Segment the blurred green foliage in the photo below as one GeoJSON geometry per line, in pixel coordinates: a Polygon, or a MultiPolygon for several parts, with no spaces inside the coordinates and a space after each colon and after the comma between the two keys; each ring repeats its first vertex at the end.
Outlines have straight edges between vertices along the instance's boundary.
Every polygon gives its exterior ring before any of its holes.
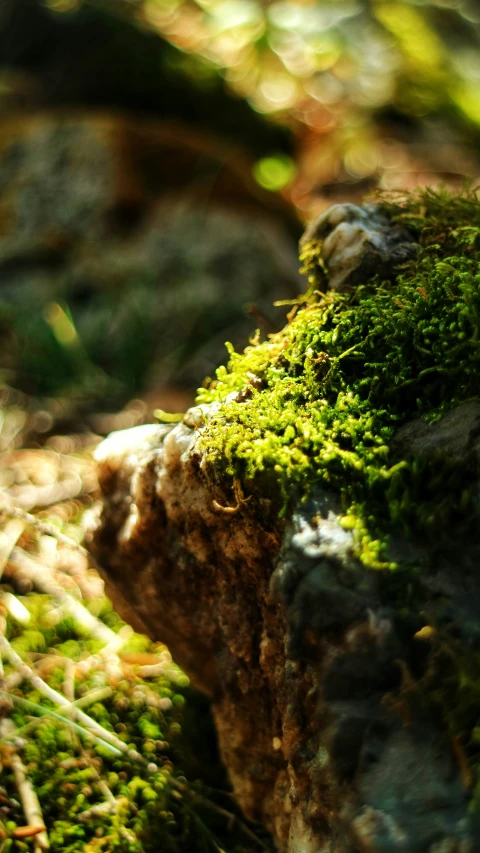
{"type": "MultiPolygon", "coordinates": [[[[473,0],[370,0],[306,0],[277,0],[271,3],[252,0],[113,0],[109,3],[95,0],[96,4],[127,14],[140,24],[160,34],[188,56],[196,56],[222,75],[231,89],[255,109],[289,126],[297,141],[298,170],[272,182],[271,189],[282,188],[290,179],[292,200],[308,219],[312,209],[309,193],[314,186],[336,181],[354,183],[374,179],[385,189],[431,181],[438,174],[451,178],[480,172],[474,149],[480,130],[480,12],[473,0]]],[[[54,8],[72,7],[72,0],[50,0],[54,8]]],[[[261,161],[254,171],[262,186],[270,186],[263,179],[261,161]]]]}

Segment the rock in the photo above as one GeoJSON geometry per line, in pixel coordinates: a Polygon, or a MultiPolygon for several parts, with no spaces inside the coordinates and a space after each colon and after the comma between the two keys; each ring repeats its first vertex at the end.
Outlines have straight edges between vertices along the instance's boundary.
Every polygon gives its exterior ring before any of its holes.
{"type": "Polygon", "coordinates": [[[190,674],[194,685],[213,698],[220,740],[227,749],[226,762],[243,806],[249,815],[273,828],[274,821],[285,823],[283,808],[289,787],[282,749],[274,749],[273,738],[282,732],[280,715],[268,684],[282,660],[283,616],[269,596],[271,565],[280,543],[279,531],[267,528],[241,510],[233,516],[214,509],[214,499],[221,505],[228,503],[221,490],[210,489],[204,481],[195,448],[198,431],[182,423],[172,427],[140,427],[108,438],[97,451],[102,490],[113,512],[104,515],[97,533],[95,547],[99,555],[110,549],[109,571],[106,577],[108,592],[129,621],[141,631],[156,636],[161,634],[175,651],[176,661],[190,674]],[[129,574],[135,565],[135,584],[129,574]],[[158,543],[152,551],[152,534],[158,543]]]}
{"type": "MultiPolygon", "coordinates": [[[[386,605],[378,574],[366,571],[354,556],[354,537],[339,524],[338,501],[324,492],[296,512],[287,528],[278,521],[271,526],[248,512],[248,502],[232,515],[216,511],[213,502],[230,505],[205,476],[197,446],[199,430],[181,423],[174,427],[146,426],[111,435],[96,451],[105,510],[95,534],[95,553],[106,569],[107,590],[115,605],[136,629],[167,642],[177,662],[189,673],[196,687],[210,694],[224,759],[240,803],[248,818],[264,823],[273,833],[279,850],[300,851],[328,850],[333,837],[337,850],[424,853],[446,836],[473,852],[472,832],[467,815],[468,793],[463,787],[453,754],[441,727],[421,709],[421,689],[402,682],[402,663],[418,656],[419,640],[405,641],[404,629],[392,603],[386,605]],[[409,691],[413,694],[414,711],[407,707],[409,691]]],[[[442,582],[440,569],[425,585],[442,582]]]]}
{"type": "Polygon", "coordinates": [[[392,441],[392,446],[399,455],[414,454],[424,454],[428,456],[433,456],[441,453],[460,460],[470,460],[475,464],[480,464],[480,403],[473,401],[460,405],[448,413],[439,421],[435,423],[428,423],[421,419],[414,420],[406,424],[398,430],[392,441]]]}
{"type": "MultiPolygon", "coordinates": [[[[346,361],[351,332],[346,319],[351,303],[341,295],[299,310],[282,333],[232,359],[228,368],[218,371],[217,382],[179,425],[146,427],[106,439],[97,452],[103,505],[92,534],[92,545],[116,607],[140,630],[166,642],[197,687],[210,695],[222,753],[239,802],[248,818],[262,822],[272,833],[278,850],[290,853],[478,853],[480,846],[478,795],[478,680],[480,654],[478,402],[471,398],[475,384],[476,334],[472,334],[450,374],[441,361],[438,384],[423,385],[422,369],[432,383],[431,353],[410,337],[412,307],[402,328],[406,364],[417,382],[401,415],[388,386],[376,407],[362,387],[372,361],[368,352],[346,361]],[[328,357],[329,374],[314,369],[328,357]],[[438,410],[439,386],[443,394],[443,411],[438,410]],[[419,409],[431,415],[429,423],[419,417],[419,409]],[[337,303],[339,315],[328,314],[337,303]]],[[[432,340],[432,317],[437,317],[435,281],[446,312],[451,310],[454,279],[428,278],[428,301],[417,289],[414,267],[403,285],[395,278],[391,293],[366,280],[364,300],[354,306],[360,328],[377,312],[404,311],[402,299],[414,299],[432,340]]],[[[382,325],[371,344],[378,361],[386,336],[382,325]]],[[[385,356],[398,355],[392,335],[385,356]]],[[[477,303],[474,283],[465,304],[477,303]]],[[[442,340],[442,352],[452,352],[449,340],[442,340]]],[[[477,281],[462,273],[461,286],[477,281]]]]}
{"type": "Polygon", "coordinates": [[[398,225],[393,226],[390,219],[374,204],[366,204],[362,207],[349,203],[341,203],[334,205],[315,219],[307,228],[300,242],[301,248],[312,241],[322,241],[322,256],[328,271],[329,287],[334,290],[344,290],[357,284],[374,274],[378,275],[380,280],[392,277],[394,271],[397,266],[415,257],[418,247],[412,235],[404,228],[398,225]]]}

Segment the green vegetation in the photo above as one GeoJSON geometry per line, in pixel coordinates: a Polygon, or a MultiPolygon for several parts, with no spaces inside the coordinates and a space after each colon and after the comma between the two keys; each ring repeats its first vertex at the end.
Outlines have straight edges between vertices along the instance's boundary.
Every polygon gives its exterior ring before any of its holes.
{"type": "MultiPolygon", "coordinates": [[[[21,853],[46,849],[46,837],[38,838],[36,833],[45,825],[51,853],[152,853],[159,849],[168,853],[204,853],[222,850],[234,853],[271,848],[246,826],[234,801],[219,755],[208,701],[189,688],[189,679],[173,661],[167,647],[137,633],[118,616],[103,591],[103,585],[81,540],[85,507],[89,505],[88,482],[94,465],[89,450],[79,452],[74,443],[62,453],[48,448],[3,452],[2,482],[8,482],[8,460],[14,458],[18,488],[13,502],[5,489],[0,506],[0,842],[0,853],[21,853]],[[20,508],[37,481],[57,491],[59,500],[34,514],[20,508]],[[61,474],[56,465],[75,469],[83,484],[77,501],[58,493],[61,474]]],[[[4,406],[1,437],[7,441],[20,409],[4,406]]]]}
{"type": "MultiPolygon", "coordinates": [[[[83,699],[88,716],[130,748],[124,755],[113,745],[73,723],[71,713],[61,717],[62,710],[26,680],[2,694],[4,702],[13,702],[10,718],[14,728],[1,738],[5,791],[14,799],[19,797],[9,762],[8,744],[23,742],[22,758],[30,781],[36,791],[49,832],[50,848],[55,851],[78,851],[123,850],[131,853],[157,849],[158,838],[162,838],[165,850],[177,850],[171,837],[185,834],[180,804],[169,781],[172,771],[171,742],[180,739],[183,696],[176,691],[189,681],[174,665],[165,665],[163,675],[147,681],[135,675],[133,667],[124,667],[130,675],[120,672],[118,660],[115,669],[99,655],[97,661],[91,656],[100,653],[102,643],[90,637],[75,620],[67,616],[56,620],[55,602],[47,595],[30,594],[21,598],[30,619],[26,628],[9,617],[6,634],[12,647],[25,661],[33,657],[35,671],[55,690],[62,691],[66,680],[71,679],[73,688],[76,667],[76,701],[83,699]],[[105,796],[107,788],[112,796],[105,796]]],[[[122,649],[125,657],[150,653],[153,660],[162,650],[140,635],[132,635],[122,649]]],[[[123,625],[105,599],[99,614],[103,623],[119,630],[123,625]]],[[[13,814],[4,829],[3,837],[15,830],[13,814]]],[[[7,666],[4,673],[7,683],[14,678],[15,667],[7,666]]],[[[30,850],[28,842],[15,841],[14,850],[30,850]]],[[[98,600],[90,604],[98,611],[100,604],[98,600]]]]}
{"type": "Polygon", "coordinates": [[[18,801],[21,796],[12,758],[19,753],[28,782],[38,798],[52,853],[96,853],[102,851],[128,853],[152,853],[160,848],[164,851],[220,850],[219,843],[241,852],[242,824],[233,839],[229,828],[238,822],[237,813],[227,812],[210,799],[208,788],[200,783],[188,784],[183,773],[192,766],[191,743],[182,736],[184,693],[189,681],[161,644],[152,644],[147,637],[131,632],[122,644],[121,634],[130,631],[114,612],[107,599],[92,599],[88,606],[94,618],[119,638],[121,652],[105,654],[104,645],[80,622],[65,613],[49,595],[31,593],[20,598],[7,619],[6,637],[11,649],[25,661],[39,681],[21,677],[18,667],[2,645],[5,668],[0,696],[2,715],[9,714],[1,726],[0,749],[3,767],[1,796],[7,812],[0,821],[0,848],[3,852],[33,850],[34,833],[27,830],[21,838],[25,819],[18,801]],[[73,705],[60,706],[48,694],[49,687],[61,695],[70,694],[73,705]],[[74,706],[87,714],[86,722],[75,715],[74,706]]]}
{"type": "Polygon", "coordinates": [[[466,517],[472,501],[468,473],[443,458],[432,465],[425,459],[396,459],[388,444],[401,424],[418,416],[433,421],[458,403],[478,396],[480,292],[480,205],[474,191],[457,196],[427,190],[406,198],[379,200],[391,217],[409,228],[421,245],[416,259],[398,270],[395,282],[382,282],[374,278],[346,294],[327,292],[328,275],[320,259],[321,245],[309,244],[301,256],[311,289],[291,313],[287,327],[262,343],[255,342],[239,355],[230,348],[230,364],[217,370],[217,379],[199,391],[198,402],[205,403],[228,398],[221,411],[208,422],[200,441],[211,465],[234,478],[249,481],[253,490],[267,477],[279,484],[285,508],[292,496],[302,495],[317,483],[340,492],[345,509],[344,524],[357,530],[358,555],[370,567],[393,565],[388,562],[385,532],[395,526],[437,535],[456,511],[466,517]],[[435,503],[441,481],[448,484],[450,505],[435,503]]]}

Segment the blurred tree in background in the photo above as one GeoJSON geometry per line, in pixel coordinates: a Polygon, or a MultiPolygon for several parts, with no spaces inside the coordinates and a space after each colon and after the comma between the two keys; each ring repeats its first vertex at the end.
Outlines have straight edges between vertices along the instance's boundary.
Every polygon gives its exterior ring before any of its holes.
{"type": "Polygon", "coordinates": [[[221,362],[227,337],[242,347],[259,324],[269,331],[281,322],[284,312],[272,308],[273,300],[293,296],[297,289],[296,241],[301,227],[289,202],[259,186],[252,174],[252,162],[271,151],[290,151],[290,132],[266,120],[228,89],[219,74],[152,33],[93,4],[62,14],[34,0],[5,3],[0,12],[0,52],[3,80],[0,143],[0,269],[3,299],[0,305],[1,368],[5,380],[31,395],[74,397],[84,412],[91,403],[114,408],[145,389],[166,389],[155,402],[175,408],[186,407],[198,384],[221,362]]]}

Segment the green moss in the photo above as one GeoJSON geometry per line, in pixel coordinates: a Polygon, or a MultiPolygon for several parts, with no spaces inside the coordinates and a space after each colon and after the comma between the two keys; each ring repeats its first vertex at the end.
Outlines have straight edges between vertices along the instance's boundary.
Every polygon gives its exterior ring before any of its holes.
{"type": "MultiPolygon", "coordinates": [[[[388,445],[399,425],[418,416],[433,421],[458,403],[477,396],[480,361],[480,204],[472,191],[454,197],[445,192],[424,191],[407,198],[380,200],[388,215],[410,229],[421,246],[416,259],[398,270],[394,282],[383,282],[373,278],[346,294],[326,292],[328,275],[321,261],[321,243],[307,245],[301,259],[311,287],[285,328],[262,343],[253,343],[241,355],[229,348],[230,362],[218,370],[216,380],[199,392],[198,402],[224,401],[220,413],[211,418],[202,432],[201,446],[213,471],[248,482],[253,492],[273,493],[272,479],[279,488],[284,506],[319,483],[340,492],[346,512],[344,523],[357,531],[358,555],[374,568],[385,564],[385,532],[398,524],[415,532],[438,531],[445,524],[446,508],[435,505],[442,465],[430,466],[418,459],[415,466],[394,457],[388,445]]],[[[467,471],[457,478],[464,504],[469,504],[467,471]]],[[[452,512],[458,503],[455,495],[451,502],[452,512]]]]}
{"type": "MultiPolygon", "coordinates": [[[[130,748],[130,754],[116,752],[100,741],[96,743],[62,714],[59,709],[26,679],[9,690],[9,715],[21,744],[19,751],[29,778],[39,799],[53,853],[94,853],[98,851],[125,853],[151,853],[161,848],[166,853],[177,853],[219,849],[218,838],[224,850],[245,851],[242,826],[235,805],[231,816],[221,806],[219,810],[204,783],[186,783],[184,774],[195,763],[195,777],[213,774],[214,785],[223,771],[217,758],[206,752],[203,760],[212,767],[197,766],[192,755],[191,735],[182,736],[185,697],[178,691],[188,685],[188,679],[173,661],[162,675],[143,680],[128,662],[121,671],[109,668],[109,659],[91,657],[98,649],[98,642],[88,638],[83,627],[69,616],[52,625],[56,603],[49,595],[32,593],[21,597],[31,616],[27,628],[8,617],[7,633],[15,649],[50,686],[62,693],[65,689],[66,660],[92,664],[90,669],[77,668],[73,687],[76,699],[83,699],[86,713],[130,748]],[[116,810],[108,811],[105,785],[115,798],[116,810]],[[170,697],[173,702],[160,702],[170,697]]],[[[159,655],[166,647],[152,642],[144,635],[133,633],[121,650],[128,655],[159,655]]],[[[11,742],[7,731],[0,742],[3,767],[2,784],[9,798],[18,799],[18,793],[9,761],[11,742]]],[[[118,631],[126,624],[113,612],[108,600],[88,600],[88,607],[118,631]]],[[[2,850],[32,851],[35,843],[6,837],[2,850]]],[[[24,822],[20,808],[13,811],[14,819],[6,824],[6,836],[24,822]]],[[[10,677],[13,667],[5,664],[5,676],[10,677]]],[[[187,729],[198,728],[198,719],[192,720],[187,729]]],[[[201,719],[204,728],[206,713],[204,707],[201,719]]],[[[3,690],[2,702],[8,698],[3,690]]]]}
{"type": "MultiPolygon", "coordinates": [[[[164,695],[168,681],[165,676],[145,682],[132,673],[129,679],[116,684],[110,694],[86,708],[90,716],[143,756],[146,761],[142,764],[123,756],[116,758],[109,750],[93,749],[88,739],[81,744],[70,723],[50,714],[55,708],[25,681],[15,690],[11,720],[25,739],[21,753],[30,779],[37,793],[49,831],[52,851],[114,850],[141,853],[157,848],[160,838],[165,850],[180,851],[174,836],[183,832],[184,821],[181,806],[173,797],[169,780],[172,764],[165,759],[172,749],[163,737],[176,734],[180,709],[173,708],[164,712],[147,701],[151,697],[164,695]],[[83,823],[78,823],[78,815],[101,804],[105,798],[100,783],[103,779],[120,805],[116,813],[99,815],[83,823]],[[153,801],[158,807],[154,814],[145,809],[153,801]],[[135,692],[144,690],[146,699],[137,701],[135,692]],[[167,807],[172,809],[167,820],[165,816],[167,807]],[[99,838],[106,840],[99,847],[99,838]],[[126,805],[121,809],[122,796],[126,805]]],[[[16,632],[12,644],[23,657],[42,651],[57,656],[60,666],[55,668],[48,667],[43,676],[50,686],[61,690],[65,677],[64,657],[79,661],[90,654],[89,643],[72,618],[61,622],[62,630],[52,632],[51,623],[52,601],[49,596],[33,594],[22,597],[31,614],[32,627],[24,628],[14,623],[9,633],[16,632]]],[[[77,682],[77,697],[113,684],[99,659],[98,665],[77,682]]],[[[130,641],[131,649],[155,653],[157,647],[142,635],[133,635],[130,641]]],[[[4,785],[12,797],[17,789],[7,760],[4,769],[4,785]]]]}

